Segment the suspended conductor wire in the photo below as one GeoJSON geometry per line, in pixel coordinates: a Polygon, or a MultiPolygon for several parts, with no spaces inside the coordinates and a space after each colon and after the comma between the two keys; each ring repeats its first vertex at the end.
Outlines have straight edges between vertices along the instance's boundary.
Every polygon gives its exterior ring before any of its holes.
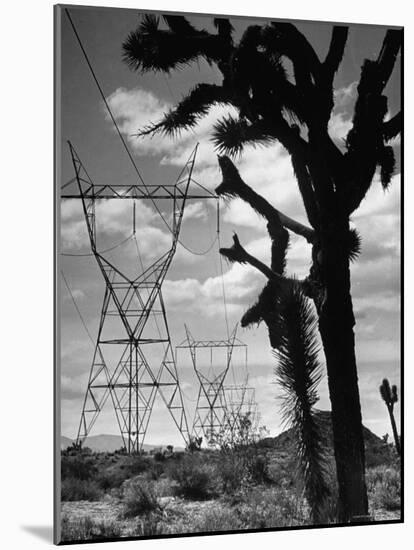
{"type": "Polygon", "coordinates": [[[180,389],[180,390],[182,394],[186,400],[192,402],[192,403],[196,403],[197,401],[197,399],[190,398],[186,392],[181,388],[180,389]]]}
{"type": "Polygon", "coordinates": [[[217,237],[216,237],[209,246],[206,250],[202,251],[201,252],[192,250],[182,243],[182,241],[178,239],[179,244],[186,250],[193,255],[199,256],[203,256],[209,253],[212,249],[217,241],[217,237]]]}
{"type": "MultiPolygon", "coordinates": [[[[101,251],[98,251],[98,254],[103,254],[112,251],[121,246],[127,242],[134,237],[133,233],[127,237],[120,242],[113,246],[101,251]]],[[[94,253],[61,253],[62,256],[79,257],[89,257],[94,256],[94,253]]]]}
{"type": "Polygon", "coordinates": [[[83,317],[77,304],[72,291],[64,274],[63,270],[59,270],[65,283],[65,285],[71,297],[73,303],[81,321],[88,336],[94,348],[95,348],[95,341],[94,341],[83,317]]]}
{"type": "MultiPolygon", "coordinates": [[[[227,339],[230,340],[230,335],[228,315],[227,301],[225,287],[224,277],[223,262],[221,255],[219,251],[219,259],[221,279],[222,290],[224,309],[225,323],[226,325],[227,339]]],[[[220,221],[219,205],[218,201],[217,210],[217,237],[218,247],[220,251],[221,246],[220,231],[220,226],[219,219],[220,221]]],[[[232,374],[233,382],[236,386],[236,379],[234,369],[233,361],[231,356],[230,361],[230,366],[232,374]]]]}
{"type": "MultiPolygon", "coordinates": [[[[130,151],[107,101],[105,95],[93,68],[74,23],[67,8],[65,8],[65,11],[82,52],[86,62],[108,112],[124,148],[127,154],[138,177],[146,190],[148,191],[148,189],[130,151]]],[[[165,218],[153,199],[151,198],[154,207],[169,230],[171,232],[173,232],[165,218]]]]}
{"type": "MultiPolygon", "coordinates": [[[[89,69],[101,96],[123,146],[134,169],[139,179],[146,190],[149,191],[135,161],[123,136],[118,125],[106,98],[83,44],[75,25],[67,8],[65,8],[65,11],[79,45],[89,69]]],[[[177,239],[180,245],[193,255],[199,255],[201,256],[206,254],[213,248],[215,241],[211,244],[207,250],[200,252],[192,250],[188,247],[178,238],[177,239]]],[[[168,223],[163,214],[152,197],[150,197],[152,204],[167,228],[174,237],[174,232],[168,223]]]]}
{"type": "MultiPolygon", "coordinates": [[[[223,268],[223,263],[222,258],[220,252],[219,254],[219,258],[221,278],[222,290],[224,309],[226,329],[227,335],[227,339],[230,339],[230,335],[228,318],[227,303],[225,288],[223,268]]],[[[217,235],[217,239],[219,250],[221,247],[220,232],[220,228],[218,226],[217,235]]]]}

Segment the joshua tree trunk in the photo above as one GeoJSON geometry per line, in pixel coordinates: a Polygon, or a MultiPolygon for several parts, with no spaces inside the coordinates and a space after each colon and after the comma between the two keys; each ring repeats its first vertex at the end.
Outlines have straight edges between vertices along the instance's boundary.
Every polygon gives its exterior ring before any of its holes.
{"type": "Polygon", "coordinates": [[[322,258],[324,285],[324,298],[320,306],[319,327],[326,358],[328,381],[332,411],[332,423],[339,496],[339,520],[343,522],[358,521],[368,514],[368,507],[364,474],[365,470],[365,459],[361,412],[355,352],[354,326],[355,322],[350,291],[350,277],[349,258],[343,237],[348,234],[349,225],[347,219],[340,227],[335,227],[322,245],[322,258]]]}

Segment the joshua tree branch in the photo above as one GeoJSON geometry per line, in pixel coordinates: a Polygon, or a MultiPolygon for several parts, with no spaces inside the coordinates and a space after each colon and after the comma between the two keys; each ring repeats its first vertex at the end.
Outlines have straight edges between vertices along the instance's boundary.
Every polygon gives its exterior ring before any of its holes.
{"type": "Polygon", "coordinates": [[[347,151],[345,155],[348,174],[352,174],[352,181],[349,187],[349,192],[347,209],[350,214],[358,207],[365,196],[371,184],[377,165],[381,163],[380,153],[384,148],[384,130],[390,129],[390,135],[397,130],[400,123],[398,118],[387,127],[384,118],[388,110],[386,97],[383,92],[393,70],[401,44],[402,36],[402,31],[394,29],[387,31],[379,54],[376,61],[366,60],[362,67],[360,80],[358,86],[358,97],[356,101],[352,127],[346,138],[347,151]]]}
{"type": "Polygon", "coordinates": [[[312,85],[312,75],[315,79],[319,73],[321,65],[315,51],[304,35],[292,24],[288,23],[273,23],[264,31],[265,44],[274,52],[285,55],[293,62],[296,83],[300,87],[304,86],[309,89],[312,85]]]}
{"type": "Polygon", "coordinates": [[[343,57],[348,35],[348,27],[344,26],[334,26],[332,33],[331,40],[327,56],[323,64],[325,74],[329,79],[332,84],[334,75],[337,71],[343,57]]]}
{"type": "Polygon", "coordinates": [[[186,17],[178,15],[170,15],[164,14],[163,18],[172,32],[177,33],[181,33],[184,35],[197,35],[198,32],[196,28],[190,23],[186,17]]]}
{"type": "Polygon", "coordinates": [[[402,122],[402,113],[400,112],[393,117],[389,120],[383,124],[383,130],[384,140],[388,141],[394,138],[401,132],[402,122]]]}
{"type": "Polygon", "coordinates": [[[153,135],[157,133],[162,133],[173,136],[183,130],[194,127],[201,118],[205,116],[212,105],[217,104],[235,103],[229,91],[222,86],[202,83],[195,86],[176,106],[165,113],[161,121],[148,125],[138,132],[137,136],[153,135]]]}
{"type": "Polygon", "coordinates": [[[308,155],[308,142],[299,135],[296,126],[290,126],[281,113],[276,114],[274,110],[273,111],[269,110],[264,112],[265,117],[271,121],[275,137],[286,149],[291,155],[296,154],[308,155]]]}
{"type": "Polygon", "coordinates": [[[379,68],[378,78],[378,82],[380,86],[380,93],[384,89],[390,77],[394,67],[397,56],[401,46],[402,36],[402,31],[393,29],[392,30],[388,30],[385,36],[381,50],[377,60],[378,70],[379,68]]]}
{"type": "Polygon", "coordinates": [[[312,243],[315,238],[315,234],[314,230],[292,219],[276,209],[265,199],[259,195],[246,184],[241,178],[237,169],[228,157],[218,157],[219,163],[223,176],[223,181],[215,190],[218,195],[224,195],[238,197],[248,203],[255,211],[266,219],[269,223],[274,223],[275,218],[280,219],[281,224],[286,228],[299,235],[303,236],[308,242],[312,243]]]}
{"type": "Polygon", "coordinates": [[[275,272],[265,264],[247,252],[240,243],[237,234],[234,234],[233,239],[233,246],[230,248],[220,248],[219,252],[229,260],[229,261],[244,264],[248,264],[260,271],[269,280],[279,285],[283,285],[292,282],[292,280],[281,275],[275,272]]]}
{"type": "Polygon", "coordinates": [[[272,242],[271,249],[271,269],[276,273],[283,275],[286,267],[286,255],[289,244],[289,232],[283,226],[280,220],[280,216],[276,216],[274,222],[268,222],[267,226],[268,232],[272,242]]]}
{"type": "Polygon", "coordinates": [[[217,151],[224,155],[228,154],[232,156],[240,154],[246,145],[262,145],[269,144],[277,139],[272,130],[261,118],[251,123],[246,120],[239,117],[237,118],[231,115],[228,115],[217,121],[213,128],[213,136],[212,140],[217,151]]]}
{"type": "Polygon", "coordinates": [[[301,155],[291,155],[292,166],[297,179],[299,188],[305,208],[308,219],[313,228],[316,229],[320,226],[319,209],[312,183],[311,177],[308,168],[301,155]]]}
{"type": "Polygon", "coordinates": [[[141,72],[154,71],[161,71],[167,73],[174,69],[180,69],[200,58],[204,58],[209,64],[213,63],[220,64],[229,56],[232,47],[231,33],[224,34],[223,32],[216,34],[209,33],[205,30],[198,30],[190,24],[186,17],[169,15],[163,17],[168,26],[168,30],[160,29],[160,19],[152,14],[145,16],[137,29],[129,34],[123,45],[123,58],[133,70],[137,70],[141,72]]]}

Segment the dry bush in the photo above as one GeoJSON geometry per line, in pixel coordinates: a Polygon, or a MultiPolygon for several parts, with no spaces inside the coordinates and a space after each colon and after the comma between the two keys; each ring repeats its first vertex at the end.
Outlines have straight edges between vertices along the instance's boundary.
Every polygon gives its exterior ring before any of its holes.
{"type": "Polygon", "coordinates": [[[81,480],[89,480],[93,478],[96,472],[96,457],[92,453],[81,450],[83,451],[66,451],[61,454],[61,473],[62,479],[69,478],[75,478],[81,480]]]}
{"type": "Polygon", "coordinates": [[[223,491],[228,494],[232,495],[248,483],[248,471],[245,462],[242,457],[235,453],[232,452],[221,455],[219,463],[218,474],[221,480],[223,491]]]}
{"type": "Polygon", "coordinates": [[[273,528],[297,525],[304,522],[304,518],[298,508],[298,498],[290,491],[271,489],[255,488],[255,489],[244,492],[243,497],[239,497],[239,501],[234,508],[241,524],[244,529],[254,529],[273,528]]]}
{"type": "Polygon", "coordinates": [[[200,533],[207,532],[214,532],[240,530],[242,527],[241,522],[234,511],[223,507],[206,510],[194,523],[191,531],[200,533]]]}
{"type": "Polygon", "coordinates": [[[156,513],[151,513],[137,519],[137,522],[133,532],[133,536],[143,537],[147,537],[159,535],[163,534],[163,529],[162,524],[159,517],[156,513]]]}
{"type": "Polygon", "coordinates": [[[160,510],[160,506],[154,489],[154,483],[139,476],[132,479],[125,481],[122,487],[123,517],[127,518],[131,517],[135,517],[142,514],[147,514],[160,510]]]}
{"type": "Polygon", "coordinates": [[[271,461],[268,467],[268,473],[270,482],[277,486],[278,488],[285,489],[293,487],[295,484],[295,466],[293,460],[279,459],[271,461]]]}
{"type": "Polygon", "coordinates": [[[62,516],[61,525],[61,535],[62,541],[68,542],[71,541],[94,540],[117,538],[121,536],[120,526],[113,521],[94,521],[88,516],[81,518],[70,519],[66,516],[62,516]]]}
{"type": "Polygon", "coordinates": [[[391,511],[397,510],[401,508],[401,482],[400,471],[396,468],[392,466],[386,466],[382,465],[368,470],[366,476],[367,489],[371,506],[375,508],[380,508],[391,511]]]}
{"type": "Polygon", "coordinates": [[[90,501],[99,501],[103,496],[103,492],[97,482],[89,480],[82,480],[71,477],[62,480],[61,489],[61,501],[79,501],[83,500],[90,501]]]}
{"type": "Polygon", "coordinates": [[[188,455],[178,462],[172,462],[169,466],[168,474],[177,484],[177,493],[185,498],[202,500],[216,496],[218,492],[217,475],[216,467],[211,463],[209,463],[201,457],[197,455],[188,455]]]}
{"type": "Polygon", "coordinates": [[[270,481],[269,472],[269,466],[267,456],[259,454],[253,448],[249,453],[247,457],[246,465],[248,474],[251,481],[258,484],[267,483],[270,481]]]}
{"type": "Polygon", "coordinates": [[[153,485],[155,494],[159,497],[171,497],[177,494],[178,487],[178,483],[166,477],[162,477],[156,480],[155,480],[153,485]]]}

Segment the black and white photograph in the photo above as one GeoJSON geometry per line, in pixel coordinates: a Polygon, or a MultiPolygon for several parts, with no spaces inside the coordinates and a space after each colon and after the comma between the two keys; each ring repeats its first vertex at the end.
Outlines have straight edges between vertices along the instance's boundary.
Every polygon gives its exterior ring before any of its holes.
{"type": "Polygon", "coordinates": [[[61,544],[363,525],[370,529],[377,524],[403,522],[403,459],[402,270],[403,26],[334,22],[68,5],[54,6],[55,50],[55,251],[56,273],[55,326],[55,544],[61,544]]]}

